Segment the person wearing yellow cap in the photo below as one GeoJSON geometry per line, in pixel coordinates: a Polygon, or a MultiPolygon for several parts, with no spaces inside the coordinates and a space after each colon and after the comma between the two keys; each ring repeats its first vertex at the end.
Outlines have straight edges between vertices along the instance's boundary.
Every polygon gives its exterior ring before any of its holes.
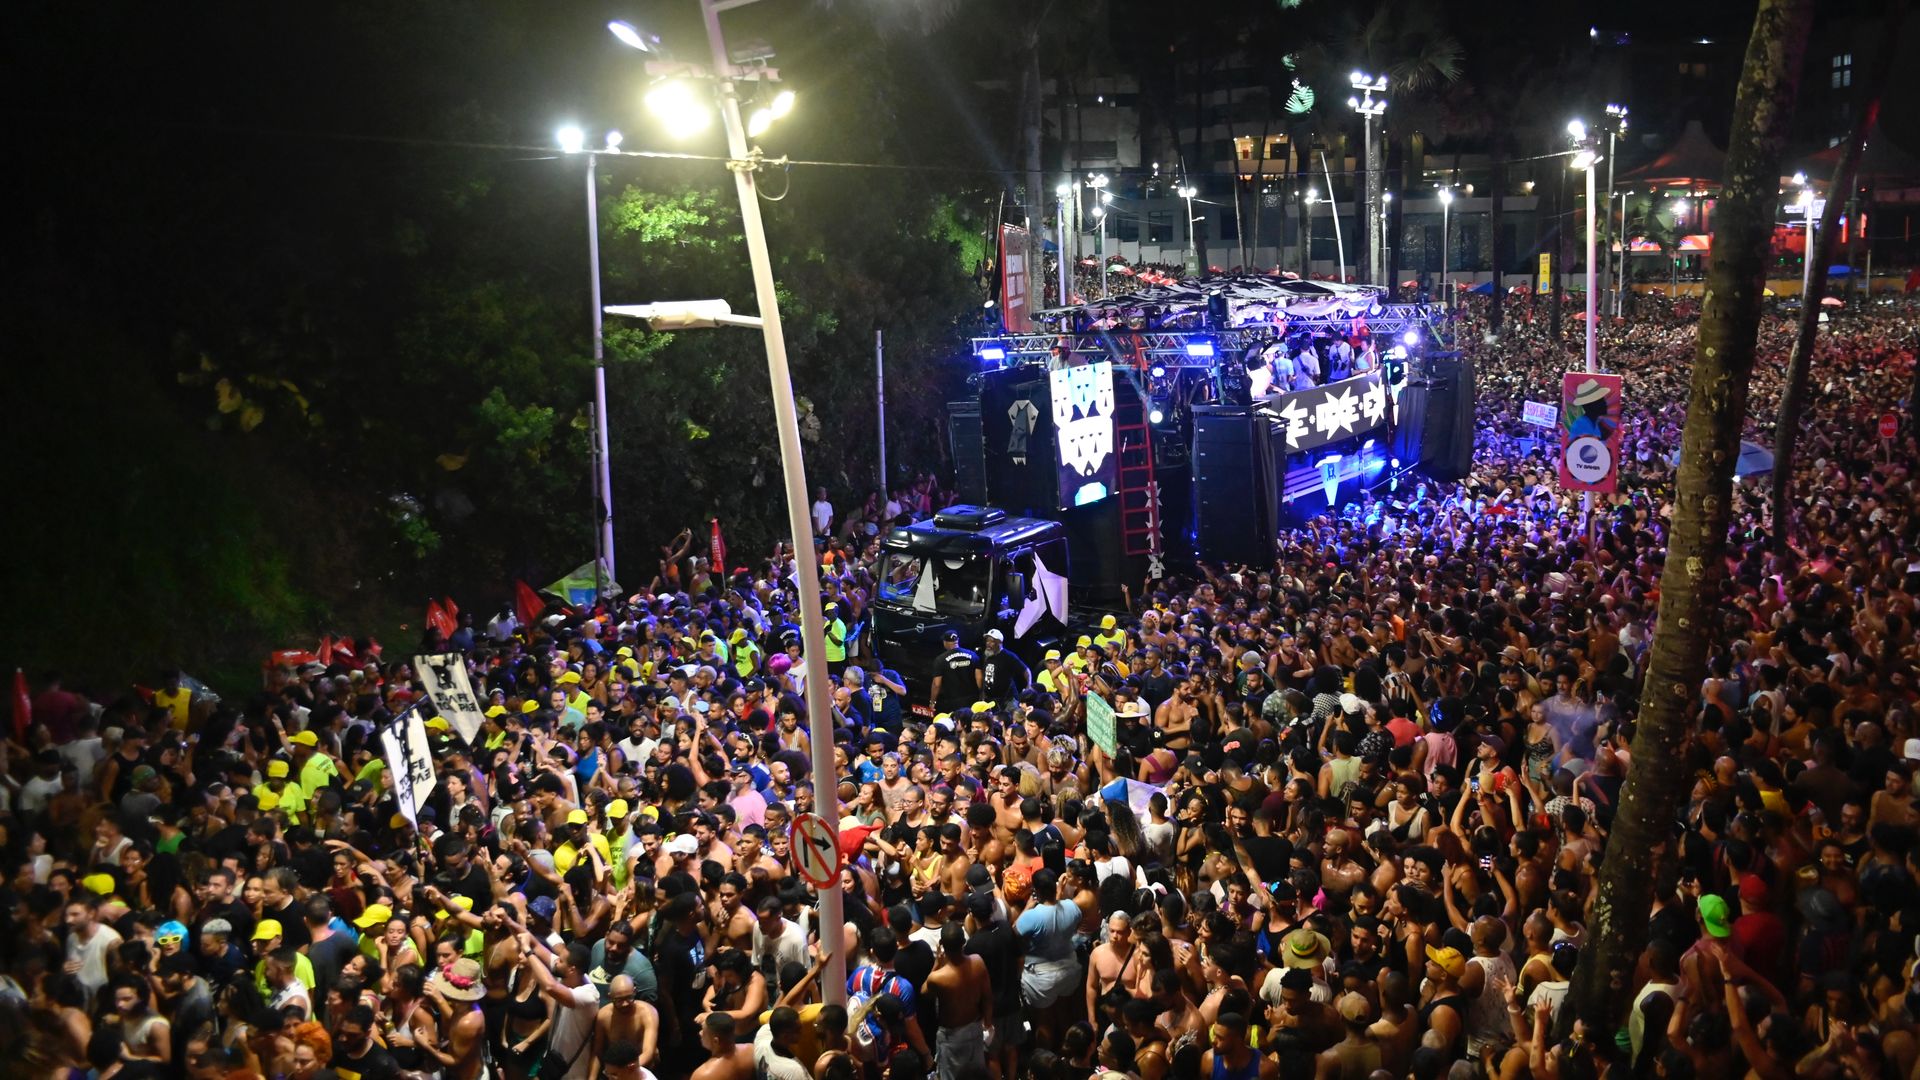
{"type": "MultiPolygon", "coordinates": [[[[269,957],[285,943],[284,929],[279,919],[267,918],[257,922],[251,937],[254,955],[260,958],[254,969],[256,986],[264,998],[272,998],[276,989],[269,984],[267,969],[269,957]]],[[[292,974],[303,986],[311,987],[317,984],[312,966],[305,953],[295,952],[296,958],[292,974]]]]}
{"type": "Polygon", "coordinates": [[[569,812],[565,820],[566,828],[562,833],[570,837],[553,851],[555,870],[564,875],[580,860],[581,838],[600,854],[603,863],[608,861],[608,847],[606,837],[591,829],[589,816],[584,810],[576,809],[569,812]]]}
{"type": "Polygon", "coordinates": [[[826,622],[824,654],[827,661],[829,674],[837,679],[846,664],[848,627],[841,615],[840,605],[836,602],[829,602],[823,606],[826,622]]]}
{"type": "Polygon", "coordinates": [[[317,792],[335,783],[340,775],[338,765],[332,757],[318,749],[319,741],[316,733],[311,730],[301,730],[287,737],[294,765],[298,770],[298,781],[303,792],[317,792]]]}
{"type": "Polygon", "coordinates": [[[605,808],[605,814],[609,824],[609,830],[603,838],[611,865],[615,891],[625,888],[629,875],[628,854],[637,839],[631,827],[631,806],[625,798],[617,798],[610,801],[605,808]]]}
{"type": "Polygon", "coordinates": [[[1125,645],[1126,632],[1119,628],[1116,615],[1108,614],[1101,618],[1101,632],[1094,636],[1093,642],[1108,653],[1115,653],[1125,645]]]}
{"type": "Polygon", "coordinates": [[[762,649],[752,640],[746,628],[736,628],[729,637],[731,649],[731,663],[736,674],[743,679],[751,677],[758,672],[762,657],[762,649]]]}
{"type": "Polygon", "coordinates": [[[1035,681],[1050,693],[1063,698],[1069,693],[1072,684],[1071,673],[1065,666],[1060,649],[1048,649],[1044,655],[1043,662],[1043,669],[1036,677],[1035,681]]]}
{"type": "Polygon", "coordinates": [[[264,802],[264,796],[271,795],[275,798],[277,810],[285,815],[289,824],[299,824],[301,815],[307,810],[305,794],[300,784],[289,779],[291,769],[287,761],[276,758],[268,761],[266,768],[266,779],[260,784],[255,786],[252,793],[264,802]]]}
{"type": "Polygon", "coordinates": [[[1091,650],[1094,643],[1091,637],[1083,634],[1078,637],[1075,643],[1075,651],[1065,659],[1065,664],[1068,669],[1076,674],[1088,671],[1092,661],[1091,650]]]}
{"type": "Polygon", "coordinates": [[[359,947],[361,953],[371,959],[380,960],[380,943],[386,932],[387,924],[393,917],[393,911],[389,905],[382,903],[372,903],[350,922],[360,934],[359,947]]]}

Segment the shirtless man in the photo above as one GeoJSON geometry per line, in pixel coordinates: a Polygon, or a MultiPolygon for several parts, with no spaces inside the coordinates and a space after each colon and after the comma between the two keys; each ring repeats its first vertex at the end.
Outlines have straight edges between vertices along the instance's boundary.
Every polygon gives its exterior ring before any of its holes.
{"type": "Polygon", "coordinates": [[[719,896],[708,908],[709,923],[714,929],[716,940],[710,945],[710,949],[729,947],[750,951],[755,919],[742,902],[747,888],[746,878],[736,873],[730,873],[722,878],[717,891],[719,896]]]}
{"type": "Polygon", "coordinates": [[[1089,975],[1086,988],[1086,1003],[1089,1020],[1097,1030],[1101,1025],[1097,1004],[1099,998],[1117,985],[1129,985],[1134,976],[1138,950],[1132,935],[1131,918],[1126,912],[1115,912],[1108,920],[1108,940],[1093,947],[1088,959],[1089,975]]]}
{"type": "Polygon", "coordinates": [[[653,1006],[637,998],[635,985],[631,977],[621,974],[608,982],[608,1003],[600,1008],[595,1020],[591,1046],[588,1080],[599,1080],[605,1050],[611,1044],[622,1041],[638,1046],[640,1051],[639,1065],[650,1069],[657,1061],[658,1014],[653,1006]]]}
{"type": "Polygon", "coordinates": [[[700,1043],[710,1057],[691,1074],[691,1080],[749,1080],[754,1074],[754,1043],[736,1043],[736,1022],[732,1016],[723,1012],[713,1012],[706,1016],[700,1031],[700,1043]]]}
{"type": "Polygon", "coordinates": [[[1021,810],[1022,798],[1019,791],[1021,771],[1010,763],[994,770],[993,791],[989,801],[995,811],[994,835],[1004,846],[1012,843],[1014,831],[1022,827],[1024,822],[1021,810]]]}
{"type": "Polygon", "coordinates": [[[751,883],[756,870],[763,871],[768,881],[776,881],[788,875],[785,866],[769,852],[762,849],[762,831],[752,825],[742,832],[735,850],[733,868],[751,883]]]}
{"type": "Polygon", "coordinates": [[[939,1021],[934,1048],[938,1080],[957,1080],[961,1077],[987,1071],[986,1047],[991,1037],[984,1024],[993,1014],[993,994],[985,962],[980,957],[965,954],[967,935],[961,922],[954,919],[941,928],[939,959],[925,983],[927,992],[937,1000],[939,1021]]]}
{"type": "MultiPolygon", "coordinates": [[[[997,872],[1007,859],[1012,849],[1010,843],[1004,843],[995,836],[998,817],[993,807],[985,802],[971,804],[967,811],[967,832],[965,843],[973,861],[978,862],[997,872]]],[[[961,890],[955,895],[963,895],[965,890],[961,890]]]]}
{"type": "Polygon", "coordinates": [[[973,858],[962,845],[963,831],[959,825],[950,822],[939,827],[939,840],[940,848],[937,874],[941,889],[949,896],[965,896],[969,889],[966,880],[967,873],[973,864],[973,858]]]}
{"type": "Polygon", "coordinates": [[[440,999],[435,1003],[451,1020],[442,1025],[447,1034],[445,1053],[428,1041],[419,1041],[414,1044],[439,1064],[442,1075],[450,1080],[478,1080],[487,1071],[482,1055],[485,1036],[485,1018],[478,1003],[485,991],[481,965],[473,959],[459,958],[429,978],[426,985],[428,997],[440,999]]]}

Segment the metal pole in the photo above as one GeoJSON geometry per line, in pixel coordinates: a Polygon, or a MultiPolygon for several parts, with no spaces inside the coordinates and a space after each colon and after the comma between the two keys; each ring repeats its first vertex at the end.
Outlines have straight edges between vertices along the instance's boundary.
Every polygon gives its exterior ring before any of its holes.
{"type": "Polygon", "coordinates": [[[1612,265],[1611,242],[1613,237],[1612,220],[1612,203],[1614,183],[1614,150],[1617,131],[1610,128],[1608,134],[1606,206],[1603,218],[1603,227],[1605,231],[1605,238],[1608,242],[1605,246],[1605,268],[1609,287],[1613,294],[1617,295],[1619,284],[1612,274],[1612,265]]]}
{"type": "MultiPolygon", "coordinates": [[[[753,168],[719,17],[722,0],[702,0],[701,7],[719,87],[730,160],[727,165],[734,177],[763,330],[800,599],[805,688],[816,810],[838,845],[839,808],[834,760],[833,717],[825,656],[825,623],[796,405],[753,168]]],[[[821,985],[826,1003],[846,1004],[846,955],[840,935],[845,924],[842,893],[837,881],[818,891],[818,930],[830,960],[821,985]]]]}
{"type": "Polygon", "coordinates": [[[1622,192],[1620,196],[1620,233],[1619,237],[1620,251],[1617,264],[1616,285],[1613,296],[1613,315],[1616,319],[1621,316],[1623,309],[1623,294],[1628,284],[1626,272],[1629,242],[1626,226],[1628,192],[1622,192]]]}
{"type": "Polygon", "coordinates": [[[1810,285],[1815,256],[1816,221],[1817,216],[1812,205],[1807,205],[1804,215],[1806,235],[1804,244],[1803,273],[1801,300],[1803,307],[1810,301],[1810,285]]]}
{"type": "Polygon", "coordinates": [[[1065,307],[1071,304],[1070,282],[1073,259],[1072,247],[1068,237],[1067,199],[1063,194],[1058,202],[1057,257],[1059,306],[1065,307]]]}
{"type": "Polygon", "coordinates": [[[877,416],[879,477],[882,503],[886,499],[889,486],[887,464],[886,419],[885,404],[883,331],[876,328],[875,340],[877,416]]]}
{"type": "Polygon", "coordinates": [[[1195,243],[1194,221],[1192,211],[1192,200],[1190,196],[1183,196],[1186,216],[1186,250],[1182,261],[1197,274],[1197,254],[1195,243]]]}
{"type": "Polygon", "coordinates": [[[596,153],[589,153],[586,174],[586,204],[588,213],[593,337],[593,355],[595,371],[595,436],[598,459],[596,473],[599,507],[599,541],[607,575],[617,582],[613,532],[606,380],[604,358],[604,339],[597,215],[596,153]]]}
{"type": "MultiPolygon", "coordinates": [[[[1597,349],[1597,328],[1598,300],[1596,288],[1597,283],[1596,182],[1597,163],[1589,161],[1586,171],[1586,190],[1585,223],[1586,227],[1585,370],[1590,373],[1598,372],[1597,349]]],[[[1593,527],[1593,492],[1583,492],[1582,506],[1585,528],[1590,534],[1593,527]]]]}
{"type": "Polygon", "coordinates": [[[1450,310],[1452,305],[1448,284],[1448,259],[1450,248],[1450,198],[1442,200],[1443,214],[1443,236],[1441,266],[1441,294],[1442,300],[1450,310]]]}
{"type": "Polygon", "coordinates": [[[1347,279],[1343,240],[1337,199],[1334,195],[1333,183],[1330,170],[1324,150],[1321,150],[1320,155],[1329,190],[1329,202],[1334,228],[1339,264],[1338,275],[1341,282],[1346,283],[1347,279]]]}
{"type": "Polygon", "coordinates": [[[1099,225],[1098,250],[1096,273],[1100,288],[1100,297],[1104,300],[1108,297],[1107,263],[1105,247],[1106,235],[1106,220],[1107,212],[1104,205],[1096,206],[1099,225]]]}
{"type": "Polygon", "coordinates": [[[1366,178],[1365,191],[1369,265],[1368,278],[1371,283],[1377,286],[1382,284],[1382,233],[1380,227],[1380,194],[1377,189],[1375,172],[1376,156],[1373,140],[1373,120],[1370,113],[1364,120],[1364,136],[1366,159],[1366,178]]]}

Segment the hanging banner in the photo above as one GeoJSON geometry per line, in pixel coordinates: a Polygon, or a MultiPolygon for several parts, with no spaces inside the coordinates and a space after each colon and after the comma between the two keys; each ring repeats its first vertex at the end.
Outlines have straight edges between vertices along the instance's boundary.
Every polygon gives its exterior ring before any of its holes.
{"type": "Polygon", "coordinates": [[[1312,449],[1381,427],[1386,423],[1387,393],[1379,372],[1370,373],[1294,393],[1271,396],[1259,410],[1281,427],[1288,453],[1312,449]]]}
{"type": "Polygon", "coordinates": [[[414,656],[413,662],[414,671],[440,715],[448,720],[463,740],[471,743],[482,726],[484,715],[482,706],[474,694],[463,657],[457,654],[414,656]]]}
{"type": "Polygon", "coordinates": [[[1551,293],[1553,288],[1552,273],[1552,258],[1550,253],[1543,252],[1538,255],[1538,275],[1536,291],[1542,293],[1551,293]]]}
{"type": "Polygon", "coordinates": [[[1611,493],[1617,486],[1617,469],[1622,433],[1623,381],[1620,375],[1576,371],[1564,373],[1561,410],[1561,445],[1559,480],[1563,490],[1611,493]]]}
{"type": "Polygon", "coordinates": [[[424,722],[417,708],[409,710],[382,731],[380,736],[385,760],[391,776],[398,812],[417,827],[417,816],[419,809],[437,784],[424,722]]]}
{"type": "Polygon", "coordinates": [[[726,577],[726,547],[722,534],[720,522],[717,517],[710,519],[710,570],[716,581],[724,581],[726,577]]]}
{"type": "Polygon", "coordinates": [[[1058,504],[1061,509],[1098,502],[1112,493],[1115,477],[1114,433],[1115,395],[1112,363],[1104,361],[1053,370],[1049,375],[1050,404],[1056,433],[1058,504]]]}
{"type": "Polygon", "coordinates": [[[1002,225],[999,256],[1001,309],[1004,328],[1009,333],[1028,333],[1032,331],[1028,265],[1029,238],[1027,230],[1011,225],[1002,225]]]}

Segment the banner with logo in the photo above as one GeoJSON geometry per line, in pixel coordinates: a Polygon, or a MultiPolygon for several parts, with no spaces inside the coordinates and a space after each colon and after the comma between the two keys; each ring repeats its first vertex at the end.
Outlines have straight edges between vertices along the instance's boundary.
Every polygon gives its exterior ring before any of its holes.
{"type": "Polygon", "coordinates": [[[484,717],[483,708],[473,691],[463,657],[457,654],[414,656],[413,661],[414,671],[440,715],[448,720],[464,741],[471,743],[481,728],[484,717]]]}
{"type": "Polygon", "coordinates": [[[420,711],[416,707],[404,713],[380,733],[384,757],[392,782],[398,812],[417,827],[417,813],[436,785],[430,746],[420,711]]]}
{"type": "Polygon", "coordinates": [[[1523,402],[1522,422],[1526,425],[1545,428],[1555,428],[1559,426],[1559,410],[1555,405],[1527,400],[1523,402]]]}
{"type": "Polygon", "coordinates": [[[999,259],[1002,320],[1007,333],[1028,333],[1032,331],[1029,289],[1031,278],[1028,271],[1029,238],[1027,229],[1004,224],[1001,229],[999,259]]]}
{"type": "Polygon", "coordinates": [[[1288,453],[1310,450],[1384,426],[1387,418],[1387,390],[1378,371],[1297,392],[1269,397],[1260,410],[1280,427],[1288,453]]]}
{"type": "Polygon", "coordinates": [[[1563,490],[1610,493],[1616,490],[1618,462],[1622,437],[1623,379],[1618,375],[1577,371],[1564,373],[1560,416],[1561,446],[1559,480],[1563,490]]]}
{"type": "Polygon", "coordinates": [[[1057,455],[1058,504],[1061,509],[1098,502],[1112,493],[1115,481],[1114,420],[1116,404],[1112,363],[1102,361],[1058,369],[1049,373],[1050,405],[1055,428],[1057,455]]]}
{"type": "Polygon", "coordinates": [[[1551,293],[1553,289],[1552,260],[1551,253],[1541,252],[1538,257],[1537,293],[1551,293]]]}

